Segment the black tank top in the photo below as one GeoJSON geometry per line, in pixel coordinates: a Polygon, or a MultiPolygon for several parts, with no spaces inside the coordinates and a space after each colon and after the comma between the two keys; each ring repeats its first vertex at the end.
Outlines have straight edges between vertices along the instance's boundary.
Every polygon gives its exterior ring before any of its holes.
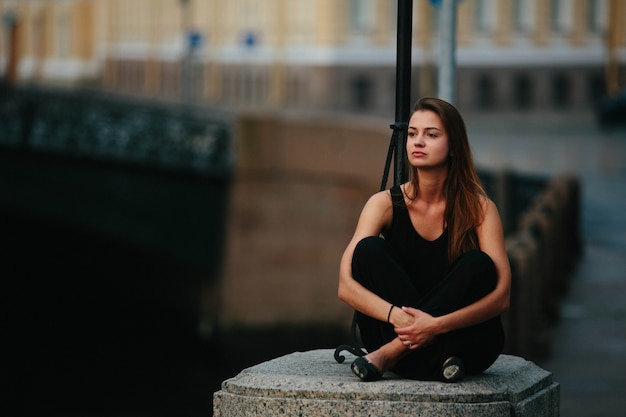
{"type": "Polygon", "coordinates": [[[448,232],[446,228],[442,234],[433,241],[426,240],[415,230],[411,222],[400,186],[395,186],[390,189],[393,205],[393,217],[391,225],[383,234],[385,240],[389,242],[395,250],[400,262],[412,279],[414,284],[420,293],[424,294],[434,287],[436,283],[444,277],[448,268],[447,261],[448,232]]]}

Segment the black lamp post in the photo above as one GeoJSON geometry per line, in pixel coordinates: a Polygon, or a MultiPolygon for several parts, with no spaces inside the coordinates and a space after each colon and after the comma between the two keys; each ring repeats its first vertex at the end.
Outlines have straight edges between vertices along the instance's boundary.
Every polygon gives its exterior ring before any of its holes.
{"type": "Polygon", "coordinates": [[[191,50],[188,39],[191,25],[191,11],[190,0],[180,0],[182,17],[181,22],[183,38],[183,48],[181,62],[181,73],[180,77],[181,99],[183,105],[187,106],[192,103],[192,61],[191,50]]]}
{"type": "Polygon", "coordinates": [[[395,122],[389,126],[393,131],[381,184],[380,190],[385,190],[392,157],[394,161],[394,186],[407,181],[408,173],[405,164],[404,155],[407,136],[407,123],[410,112],[411,98],[411,77],[412,55],[412,28],[413,0],[398,0],[397,17],[396,95],[395,122]]]}
{"type": "MultiPolygon", "coordinates": [[[[395,122],[390,125],[393,131],[388,152],[380,190],[385,190],[392,157],[394,161],[394,186],[407,181],[408,174],[405,163],[405,148],[407,137],[408,118],[410,113],[411,89],[411,66],[412,28],[413,0],[398,0],[397,23],[396,94],[396,101],[395,122]]],[[[357,314],[355,310],[352,321],[351,328],[352,345],[340,345],[335,349],[334,357],[337,362],[342,363],[346,358],[340,353],[345,350],[357,356],[363,356],[367,353],[360,347],[357,334],[357,314]]]]}

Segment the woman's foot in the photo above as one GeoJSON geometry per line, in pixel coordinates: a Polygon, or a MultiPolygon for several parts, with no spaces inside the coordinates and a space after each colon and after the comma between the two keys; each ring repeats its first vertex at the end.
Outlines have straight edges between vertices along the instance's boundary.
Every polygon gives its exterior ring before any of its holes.
{"type": "Polygon", "coordinates": [[[447,359],[442,366],[441,371],[441,377],[442,381],[450,383],[460,381],[464,376],[464,364],[462,360],[458,357],[453,356],[447,359]]]}
{"type": "Polygon", "coordinates": [[[364,357],[357,357],[353,362],[351,366],[353,373],[359,377],[363,381],[367,382],[380,380],[382,378],[383,372],[379,369],[366,358],[364,357]]]}
{"type": "Polygon", "coordinates": [[[402,342],[397,338],[376,350],[371,352],[364,357],[357,358],[351,365],[352,370],[362,381],[373,381],[381,379],[386,370],[391,369],[397,364],[399,360],[409,352],[402,342]]]}

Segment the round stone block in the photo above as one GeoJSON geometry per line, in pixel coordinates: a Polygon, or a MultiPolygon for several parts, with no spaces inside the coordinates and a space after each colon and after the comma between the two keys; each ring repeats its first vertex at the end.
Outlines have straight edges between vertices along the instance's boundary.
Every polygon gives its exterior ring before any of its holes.
{"type": "Polygon", "coordinates": [[[552,380],[552,374],[519,357],[503,355],[483,374],[467,377],[460,382],[451,384],[403,379],[388,371],[382,380],[374,382],[361,382],[350,370],[351,357],[341,364],[334,361],[333,350],[322,349],[303,352],[297,352],[262,363],[244,370],[236,376],[223,382],[221,390],[214,394],[214,417],[290,416],[349,417],[366,416],[443,416],[488,417],[492,416],[545,417],[559,415],[559,385],[552,380]]]}

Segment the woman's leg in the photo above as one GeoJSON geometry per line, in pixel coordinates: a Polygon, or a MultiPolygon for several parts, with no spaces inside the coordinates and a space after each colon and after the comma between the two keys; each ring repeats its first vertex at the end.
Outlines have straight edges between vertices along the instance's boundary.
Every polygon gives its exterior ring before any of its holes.
{"type": "MultiPolygon", "coordinates": [[[[398,306],[413,305],[420,297],[403,268],[398,261],[393,249],[384,239],[377,237],[369,237],[360,241],[355,248],[352,263],[352,271],[354,278],[366,288],[393,304],[398,306]]],[[[391,341],[397,337],[392,325],[377,320],[357,312],[358,323],[363,343],[368,352],[372,352],[391,341]]]]}
{"type": "MultiPolygon", "coordinates": [[[[418,379],[436,379],[440,377],[441,366],[446,359],[455,356],[459,357],[464,361],[467,374],[480,373],[490,366],[497,358],[501,351],[504,343],[504,334],[499,316],[483,323],[438,336],[434,344],[404,357],[394,370],[403,376],[418,379]]],[[[497,278],[495,267],[489,256],[479,250],[465,253],[451,266],[447,275],[438,285],[419,301],[415,307],[434,316],[444,315],[464,307],[480,299],[495,289],[497,278]]]]}
{"type": "MultiPolygon", "coordinates": [[[[358,243],[353,256],[352,269],[354,278],[364,286],[391,303],[400,306],[413,306],[435,316],[441,316],[473,303],[495,289],[497,277],[494,264],[486,254],[480,251],[471,251],[463,255],[451,266],[447,276],[432,290],[423,297],[413,286],[409,277],[400,264],[391,246],[383,239],[376,237],[368,237],[358,243]]],[[[402,348],[401,343],[396,347],[397,336],[392,326],[359,313],[357,317],[362,340],[367,352],[375,352],[383,346],[399,357],[399,362],[392,369],[399,374],[408,378],[427,380],[440,379],[441,367],[444,361],[451,356],[459,356],[465,361],[467,374],[482,372],[494,362],[501,351],[504,341],[502,328],[499,317],[478,325],[439,336],[432,345],[409,352],[401,352],[402,348]]]]}
{"type": "MultiPolygon", "coordinates": [[[[395,305],[408,305],[420,298],[412,284],[406,272],[401,266],[391,246],[383,239],[376,237],[368,237],[359,242],[355,249],[352,262],[352,270],[354,278],[364,286],[384,299],[395,305]]],[[[393,326],[388,323],[374,319],[358,312],[357,319],[362,341],[368,353],[365,357],[355,359],[351,366],[352,371],[364,381],[372,381],[381,378],[384,371],[395,366],[402,357],[410,353],[394,332],[393,326]]]]}
{"type": "Polygon", "coordinates": [[[495,289],[497,282],[497,275],[494,263],[486,253],[478,250],[472,250],[461,255],[450,267],[445,277],[427,294],[419,300],[416,307],[434,316],[443,316],[475,302],[495,289]]]}

